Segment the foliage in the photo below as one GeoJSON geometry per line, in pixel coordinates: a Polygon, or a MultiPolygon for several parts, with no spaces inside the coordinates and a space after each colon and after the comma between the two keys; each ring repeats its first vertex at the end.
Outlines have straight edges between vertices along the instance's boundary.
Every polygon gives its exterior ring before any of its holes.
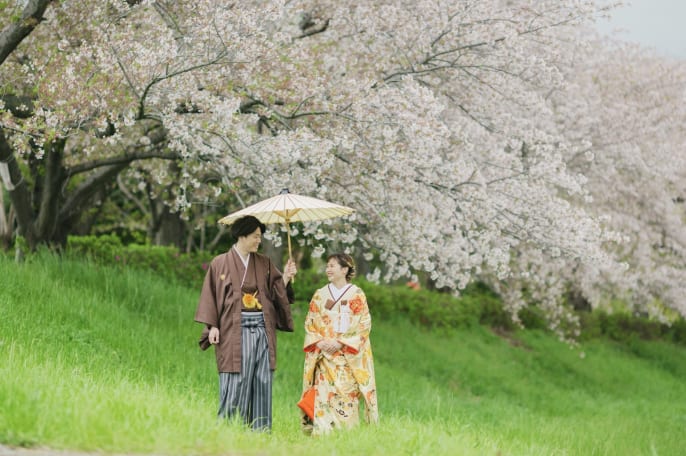
{"type": "Polygon", "coordinates": [[[132,244],[124,245],[116,235],[104,235],[102,236],[76,236],[69,237],[67,247],[67,255],[76,258],[88,258],[100,264],[145,271],[151,271],[164,278],[189,287],[199,287],[204,279],[206,269],[213,256],[210,252],[189,253],[180,253],[177,247],[132,244]]]}
{"type": "Polygon", "coordinates": [[[631,315],[624,312],[612,313],[601,311],[581,314],[581,323],[583,330],[581,340],[589,340],[601,336],[620,342],[626,343],[637,339],[646,340],[663,340],[678,344],[684,345],[686,341],[686,320],[681,318],[668,324],[642,316],[631,315]]]}
{"type": "Polygon", "coordinates": [[[296,333],[279,333],[278,344],[279,367],[274,375],[274,429],[270,435],[250,432],[239,424],[216,421],[216,372],[213,354],[199,351],[197,341],[201,326],[192,322],[197,290],[171,283],[148,271],[95,264],[40,252],[19,265],[0,255],[0,280],[4,280],[0,306],[0,442],[11,445],[116,454],[235,454],[315,455],[340,453],[342,447],[352,454],[474,455],[495,454],[538,456],[557,454],[580,455],[679,454],[683,447],[684,406],[686,357],[684,348],[663,342],[634,340],[627,343],[588,341],[573,349],[542,331],[522,331],[500,336],[480,325],[454,329],[430,330],[417,326],[397,313],[392,319],[374,318],[371,337],[379,390],[381,425],[337,433],[319,440],[301,434],[296,405],[300,393],[302,371],[303,313],[296,313],[296,333]]]}
{"type": "MultiPolygon", "coordinates": [[[[374,318],[391,321],[408,319],[418,326],[430,329],[467,328],[477,325],[486,325],[502,331],[511,332],[522,326],[529,329],[549,329],[542,309],[535,305],[527,306],[520,310],[517,321],[513,321],[509,312],[505,309],[501,297],[496,294],[484,283],[472,283],[458,297],[449,293],[423,289],[418,290],[403,284],[378,284],[359,278],[353,281],[364,290],[374,318]]],[[[167,247],[131,244],[126,246],[115,235],[70,237],[66,254],[72,258],[87,258],[101,265],[153,273],[167,280],[198,290],[204,279],[206,268],[213,256],[207,253],[193,254],[183,254],[173,247],[167,247]]],[[[686,345],[686,320],[679,318],[669,324],[645,317],[628,314],[621,310],[624,306],[620,306],[613,314],[600,310],[575,312],[582,330],[579,337],[568,341],[572,343],[601,337],[624,342],[637,338],[648,340],[665,340],[686,345]]],[[[321,269],[300,269],[295,282],[296,296],[301,306],[306,304],[315,291],[327,283],[327,278],[321,269]]]]}
{"type": "Polygon", "coordinates": [[[109,234],[111,235],[91,236],[87,236],[69,237],[67,245],[67,252],[76,256],[80,256],[92,259],[107,264],[114,264],[120,254],[125,247],[117,235],[109,234]]]}

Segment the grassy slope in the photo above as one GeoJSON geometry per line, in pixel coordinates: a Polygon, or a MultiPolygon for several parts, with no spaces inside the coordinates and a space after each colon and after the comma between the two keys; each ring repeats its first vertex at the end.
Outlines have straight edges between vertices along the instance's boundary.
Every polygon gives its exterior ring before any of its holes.
{"type": "Polygon", "coordinates": [[[372,339],[375,355],[382,424],[313,440],[300,434],[296,404],[300,391],[303,302],[296,304],[296,334],[279,333],[279,363],[274,386],[274,428],[271,436],[244,431],[239,425],[219,423],[214,419],[217,383],[212,352],[201,353],[195,344],[201,328],[192,322],[198,291],[180,287],[139,272],[122,272],[44,256],[20,266],[0,256],[0,443],[73,449],[164,454],[272,454],[410,454],[605,455],[682,454],[686,447],[683,431],[686,427],[686,349],[659,342],[634,342],[625,346],[597,340],[574,350],[541,332],[522,332],[507,340],[482,327],[439,332],[424,332],[401,318],[391,321],[374,320],[372,339]]]}

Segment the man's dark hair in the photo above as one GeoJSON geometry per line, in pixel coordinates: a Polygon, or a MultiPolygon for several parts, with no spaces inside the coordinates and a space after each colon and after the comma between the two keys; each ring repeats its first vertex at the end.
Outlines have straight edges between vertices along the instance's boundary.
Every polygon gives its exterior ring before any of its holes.
{"type": "Polygon", "coordinates": [[[250,215],[239,218],[231,225],[231,235],[233,239],[237,241],[239,237],[244,236],[251,234],[258,228],[260,228],[262,234],[264,234],[266,230],[266,226],[255,217],[250,215]]]}

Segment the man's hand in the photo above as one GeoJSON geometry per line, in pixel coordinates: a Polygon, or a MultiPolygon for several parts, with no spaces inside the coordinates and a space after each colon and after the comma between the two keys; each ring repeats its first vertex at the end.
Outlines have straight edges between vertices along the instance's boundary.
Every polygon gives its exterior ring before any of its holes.
{"type": "Polygon", "coordinates": [[[215,345],[219,343],[219,329],[216,327],[211,327],[208,338],[210,343],[211,344],[215,345]]]}
{"type": "Polygon", "coordinates": [[[283,276],[284,284],[286,284],[287,285],[290,280],[297,274],[297,268],[295,263],[290,257],[284,269],[283,276]]]}

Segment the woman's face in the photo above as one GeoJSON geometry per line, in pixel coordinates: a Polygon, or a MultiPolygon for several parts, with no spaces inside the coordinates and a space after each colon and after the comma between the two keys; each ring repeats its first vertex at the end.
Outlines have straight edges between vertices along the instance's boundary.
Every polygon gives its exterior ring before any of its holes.
{"type": "Polygon", "coordinates": [[[331,258],[327,263],[326,268],[326,274],[330,282],[347,282],[346,275],[348,271],[348,267],[341,267],[337,260],[335,258],[331,258]]]}
{"type": "Polygon", "coordinates": [[[261,242],[262,236],[261,230],[258,226],[255,231],[245,236],[239,237],[238,242],[243,250],[247,252],[252,253],[257,252],[258,249],[261,242]]]}

